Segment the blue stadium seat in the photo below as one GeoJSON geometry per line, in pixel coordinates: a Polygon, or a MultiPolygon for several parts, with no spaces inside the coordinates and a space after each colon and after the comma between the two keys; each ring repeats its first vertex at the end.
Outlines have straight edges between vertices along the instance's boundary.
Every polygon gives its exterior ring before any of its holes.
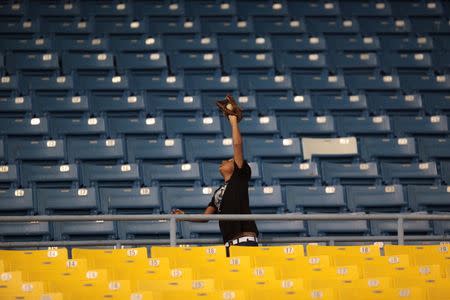
{"type": "Polygon", "coordinates": [[[204,74],[195,74],[186,76],[186,87],[189,91],[200,90],[210,90],[214,91],[219,90],[223,91],[226,90],[236,90],[238,87],[238,83],[237,74],[225,75],[218,73],[206,73],[204,74]]]}
{"type": "Polygon", "coordinates": [[[71,186],[72,183],[78,182],[79,178],[77,165],[73,164],[68,164],[52,165],[48,164],[44,165],[30,164],[23,164],[21,170],[21,180],[22,186],[29,187],[34,183],[35,184],[44,186],[57,187],[62,185],[67,186],[71,186]]]}
{"type": "Polygon", "coordinates": [[[331,50],[360,52],[377,51],[381,50],[380,39],[376,36],[370,36],[358,34],[354,35],[350,35],[346,34],[347,35],[333,35],[327,36],[327,44],[329,49],[331,50]]]}
{"type": "Polygon", "coordinates": [[[167,17],[165,18],[154,18],[150,19],[149,24],[149,30],[146,28],[144,29],[152,34],[194,34],[199,33],[201,27],[199,18],[177,17],[167,17]]]}
{"type": "Polygon", "coordinates": [[[40,215],[61,214],[96,214],[99,210],[99,204],[97,200],[95,188],[58,189],[52,188],[54,189],[36,189],[36,199],[38,207],[38,211],[40,215]]]}
{"type": "Polygon", "coordinates": [[[292,90],[292,80],[291,75],[287,74],[276,75],[272,74],[265,74],[240,74],[239,79],[240,80],[239,84],[241,90],[245,91],[254,90],[259,91],[292,90]]]}
{"type": "Polygon", "coordinates": [[[408,90],[423,91],[444,91],[450,89],[450,81],[448,79],[450,75],[445,71],[440,73],[436,72],[436,73],[430,71],[426,75],[422,74],[417,74],[411,73],[401,74],[400,78],[402,89],[408,90]]]}
{"type": "Polygon", "coordinates": [[[116,57],[117,69],[120,72],[124,72],[127,70],[138,70],[142,71],[161,70],[167,69],[168,66],[166,54],[162,52],[154,52],[150,53],[144,52],[138,52],[136,53],[118,53],[116,57]]]}
{"type": "Polygon", "coordinates": [[[315,182],[319,177],[318,167],[315,162],[305,163],[276,163],[262,162],[262,174],[264,182],[269,185],[278,182],[282,184],[287,184],[291,183],[298,184],[310,184],[315,182]]]}
{"type": "MultiPolygon", "coordinates": [[[[54,40],[55,49],[64,52],[78,52],[78,54],[92,54],[89,56],[96,54],[105,53],[108,51],[109,41],[106,37],[90,36],[92,35],[84,36],[79,36],[77,35],[73,37],[69,35],[63,35],[61,36],[56,36],[54,40]]],[[[66,56],[69,58],[72,56],[66,56]]],[[[69,61],[65,63],[70,63],[69,61]]]]}
{"type": "Polygon", "coordinates": [[[185,6],[186,4],[186,15],[205,16],[213,17],[235,15],[236,13],[236,4],[234,1],[226,2],[209,1],[203,2],[190,1],[186,1],[185,6]]]}
{"type": "Polygon", "coordinates": [[[220,69],[221,63],[220,56],[218,52],[209,52],[205,53],[201,52],[193,52],[183,52],[175,53],[170,55],[170,67],[172,72],[177,72],[180,70],[187,70],[191,71],[196,70],[203,70],[207,69],[211,70],[220,69]]]}
{"type": "Polygon", "coordinates": [[[420,53],[420,51],[429,51],[433,50],[434,46],[432,37],[427,35],[422,35],[418,36],[414,35],[406,35],[408,36],[400,35],[381,35],[380,39],[384,50],[397,51],[414,51],[420,53]]]}
{"type": "Polygon", "coordinates": [[[432,158],[443,159],[450,159],[450,139],[446,138],[423,137],[418,139],[418,148],[419,156],[422,161],[427,161],[432,158]]]}
{"type": "Polygon", "coordinates": [[[48,135],[48,122],[47,118],[43,117],[38,117],[32,118],[26,117],[28,118],[0,118],[0,134],[3,135],[26,136],[37,135],[48,135]]]}
{"type": "Polygon", "coordinates": [[[330,220],[311,221],[307,221],[308,230],[309,236],[325,236],[348,235],[357,235],[359,236],[368,234],[370,230],[368,225],[368,221],[364,220],[333,220],[330,216],[330,220]]]}
{"type": "Polygon", "coordinates": [[[250,17],[246,19],[239,19],[236,17],[216,17],[212,18],[202,19],[202,23],[201,25],[202,29],[202,33],[211,34],[211,33],[224,34],[246,34],[253,33],[255,27],[253,21],[250,17]]]}
{"type": "Polygon", "coordinates": [[[250,208],[253,213],[285,213],[285,205],[283,201],[281,187],[280,185],[266,186],[255,186],[249,186],[249,200],[250,208]]]}
{"type": "Polygon", "coordinates": [[[328,184],[333,184],[337,183],[346,184],[374,184],[380,177],[378,171],[377,162],[359,163],[338,163],[322,162],[322,179],[328,184]]]}
{"type": "Polygon", "coordinates": [[[322,69],[327,67],[327,55],[323,53],[315,53],[293,52],[278,52],[275,56],[277,70],[280,72],[284,72],[288,70],[309,69],[322,69]]]}
{"type": "Polygon", "coordinates": [[[180,209],[188,213],[203,213],[206,208],[211,200],[213,193],[217,187],[206,187],[195,186],[191,187],[162,187],[162,196],[163,208],[165,213],[171,213],[172,209],[180,209]]]}
{"type": "Polygon", "coordinates": [[[4,56],[1,52],[0,55],[0,70],[4,70],[5,65],[4,60],[4,56]]]}
{"type": "Polygon", "coordinates": [[[5,147],[4,143],[5,144],[3,139],[0,139],[0,162],[3,162],[5,159],[6,158],[5,154],[6,152],[5,147]]]}
{"type": "Polygon", "coordinates": [[[450,190],[448,186],[437,186],[435,185],[431,186],[411,185],[407,185],[407,191],[409,206],[413,211],[449,211],[450,209],[448,204],[450,200],[450,190]]]}
{"type": "Polygon", "coordinates": [[[218,37],[219,41],[219,50],[223,53],[227,53],[233,51],[240,53],[266,53],[272,50],[272,45],[271,38],[266,35],[252,35],[254,34],[247,35],[221,35],[218,37]]]}
{"type": "Polygon", "coordinates": [[[80,70],[85,71],[101,71],[114,70],[114,57],[112,53],[80,53],[64,53],[62,56],[62,67],[65,74],[71,73],[72,71],[76,71],[80,70]]]}
{"type": "Polygon", "coordinates": [[[381,171],[384,181],[388,183],[399,180],[403,184],[424,184],[434,183],[439,177],[437,170],[436,162],[425,162],[423,163],[409,163],[405,164],[393,163],[381,163],[381,171]]]}
{"type": "Polygon", "coordinates": [[[14,97],[0,98],[1,107],[0,108],[0,114],[7,113],[24,112],[28,112],[32,111],[32,104],[31,97],[27,96],[23,96],[25,97],[14,97]]]}
{"type": "Polygon", "coordinates": [[[212,159],[228,159],[233,157],[233,142],[230,138],[225,139],[219,138],[185,138],[184,141],[185,144],[186,158],[187,161],[205,160],[212,159]]]}
{"type": "Polygon", "coordinates": [[[160,134],[164,132],[164,120],[160,117],[146,117],[148,118],[136,117],[131,118],[123,117],[112,117],[108,119],[108,127],[110,134],[115,135],[122,134],[132,134],[134,135],[139,134],[152,135],[156,135],[160,134]]]}
{"type": "Polygon", "coordinates": [[[332,0],[334,1],[318,1],[317,3],[313,2],[299,2],[295,1],[293,2],[289,2],[289,12],[291,15],[310,16],[318,17],[321,16],[335,16],[340,14],[340,2],[332,0]]]}
{"type": "Polygon", "coordinates": [[[83,90],[106,91],[121,91],[129,89],[129,80],[127,75],[113,75],[105,74],[107,75],[83,74],[78,74],[76,81],[75,88],[83,90]]]}
{"type": "Polygon", "coordinates": [[[432,67],[439,70],[446,69],[450,66],[450,59],[448,56],[448,52],[443,52],[439,51],[439,52],[436,51],[432,53],[432,59],[433,65],[432,67]]]}
{"type": "Polygon", "coordinates": [[[97,18],[95,22],[95,31],[93,32],[104,34],[141,34],[148,33],[148,28],[153,28],[154,24],[150,24],[146,18],[133,18],[130,16],[120,16],[122,17],[108,18],[97,18]]]}
{"type": "Polygon", "coordinates": [[[335,186],[286,186],[285,190],[286,200],[286,208],[291,212],[305,211],[312,212],[338,212],[346,209],[346,205],[344,195],[344,188],[340,184],[335,186]]]}
{"type": "Polygon", "coordinates": [[[38,19],[31,19],[23,17],[21,19],[20,17],[15,19],[3,18],[0,22],[0,34],[29,34],[38,33],[40,25],[38,19]]]}
{"type": "MultiPolygon", "coordinates": [[[[205,103],[203,103],[200,95],[186,95],[183,93],[151,93],[151,92],[147,94],[146,101],[146,105],[148,110],[152,112],[164,111],[179,112],[194,111],[198,111],[202,109],[202,107],[206,111],[205,103]]],[[[214,103],[214,108],[216,111],[217,107],[214,103]]]]}
{"type": "Polygon", "coordinates": [[[300,141],[296,138],[287,138],[283,139],[277,138],[249,137],[244,139],[244,151],[245,157],[251,160],[258,158],[278,158],[282,159],[291,158],[300,158],[301,154],[300,141]]]}
{"type": "Polygon", "coordinates": [[[19,81],[18,76],[14,75],[4,75],[0,74],[0,91],[12,91],[17,89],[19,85],[18,83],[19,81]]]}
{"type": "Polygon", "coordinates": [[[306,24],[309,33],[314,33],[337,34],[344,34],[359,33],[360,29],[359,21],[352,16],[347,18],[334,17],[320,18],[313,18],[307,19],[306,24]]]}
{"type": "Polygon", "coordinates": [[[12,3],[6,3],[1,5],[0,10],[0,15],[3,16],[21,16],[25,15],[27,7],[28,6],[21,4],[23,3],[14,3],[10,2],[12,3]]]}
{"type": "Polygon", "coordinates": [[[229,52],[224,54],[223,55],[223,66],[225,71],[230,72],[235,69],[242,70],[259,70],[270,69],[274,67],[274,60],[272,54],[268,52],[229,52]]]}
{"type": "Polygon", "coordinates": [[[128,213],[138,213],[142,214],[146,213],[153,214],[158,214],[161,210],[161,205],[159,188],[155,186],[150,187],[130,188],[119,188],[115,187],[109,188],[99,188],[99,194],[101,209],[104,214],[113,213],[113,214],[128,213]]]}
{"type": "Polygon", "coordinates": [[[408,113],[422,110],[422,98],[420,94],[410,94],[406,95],[400,94],[387,94],[389,95],[384,94],[372,94],[368,95],[367,99],[369,110],[376,113],[382,113],[387,111],[393,113],[406,112],[408,113]]]}
{"type": "Polygon", "coordinates": [[[383,135],[390,134],[391,132],[390,118],[386,115],[379,115],[381,116],[363,117],[336,117],[336,122],[339,136],[356,135],[383,135]]]}
{"type": "Polygon", "coordinates": [[[99,221],[75,221],[53,222],[53,235],[55,240],[113,240],[117,238],[117,231],[116,224],[112,221],[104,221],[99,217],[99,221]]]}
{"type": "Polygon", "coordinates": [[[273,48],[276,51],[283,51],[287,52],[294,51],[321,52],[327,50],[327,42],[324,36],[320,35],[310,36],[306,34],[293,35],[287,34],[278,34],[271,37],[273,48]]]}
{"type": "Polygon", "coordinates": [[[433,221],[434,233],[434,234],[439,235],[448,235],[448,234],[450,231],[450,222],[448,221],[433,221]]]}
{"type": "Polygon", "coordinates": [[[95,22],[93,18],[87,18],[79,16],[73,17],[67,16],[69,17],[51,18],[41,18],[40,23],[40,31],[47,34],[72,35],[72,34],[83,35],[88,35],[94,32],[94,28],[95,22]]]}
{"type": "Polygon", "coordinates": [[[218,221],[211,221],[204,223],[184,221],[185,222],[181,222],[181,234],[184,239],[214,238],[222,241],[222,236],[220,230],[218,221]]]}
{"type": "Polygon", "coordinates": [[[270,238],[274,240],[286,238],[293,238],[297,237],[306,236],[307,232],[306,226],[304,221],[296,221],[291,220],[289,221],[258,221],[256,222],[261,239],[270,238]]]}
{"type": "Polygon", "coordinates": [[[370,1],[366,2],[352,1],[341,1],[340,4],[341,13],[344,15],[355,16],[369,16],[373,17],[380,16],[390,16],[392,13],[391,6],[390,2],[384,1],[370,1]]]}
{"type": "Polygon", "coordinates": [[[397,159],[401,160],[404,159],[409,160],[413,158],[417,157],[416,146],[415,138],[360,138],[360,144],[361,156],[363,160],[368,161],[379,158],[384,159],[397,159]]]}
{"type": "Polygon", "coordinates": [[[339,95],[318,95],[312,97],[313,101],[313,107],[315,111],[324,112],[331,111],[335,113],[341,112],[350,113],[354,112],[359,114],[362,110],[363,111],[367,109],[367,102],[366,95],[362,94],[350,95],[344,93],[339,95]]]}
{"type": "Polygon", "coordinates": [[[406,199],[404,196],[402,185],[392,185],[388,186],[382,185],[376,185],[374,186],[346,186],[346,191],[347,203],[349,210],[353,212],[357,211],[378,212],[399,212],[404,210],[407,204],[406,199]]]}
{"type": "Polygon", "coordinates": [[[285,92],[277,93],[268,92],[258,93],[257,98],[257,107],[259,111],[266,114],[271,111],[286,111],[290,112],[297,111],[308,111],[312,109],[311,98],[310,94],[303,94],[297,95],[290,91],[285,92]]]}
{"type": "Polygon", "coordinates": [[[66,91],[72,90],[74,87],[74,81],[72,75],[62,75],[60,76],[55,74],[51,76],[34,76],[26,79],[27,87],[28,89],[33,91],[40,92],[66,91]]]}
{"type": "Polygon", "coordinates": [[[358,155],[357,141],[355,137],[335,138],[308,138],[304,137],[306,138],[302,138],[302,142],[303,158],[306,160],[310,160],[313,158],[323,157],[324,158],[347,158],[353,157],[358,155]]]}
{"type": "Polygon", "coordinates": [[[329,54],[329,63],[333,68],[342,69],[372,69],[376,68],[380,66],[380,62],[377,53],[373,52],[366,52],[362,53],[356,52],[357,53],[349,52],[342,52],[333,52],[329,54]]]}
{"type": "Polygon", "coordinates": [[[441,174],[442,178],[441,180],[450,185],[450,161],[441,161],[440,166],[441,174]]]}
{"type": "Polygon", "coordinates": [[[441,134],[448,134],[448,121],[446,115],[441,115],[439,116],[432,116],[428,117],[416,116],[397,116],[393,118],[394,129],[396,136],[403,136],[406,134],[420,134],[424,135],[441,134]]]}
{"type": "Polygon", "coordinates": [[[258,34],[270,34],[274,35],[279,34],[298,34],[306,32],[306,27],[305,20],[301,18],[295,18],[285,17],[277,16],[279,17],[261,18],[255,19],[254,24],[255,32],[258,34]]]}
{"type": "Polygon", "coordinates": [[[370,72],[362,74],[345,74],[345,82],[347,83],[347,87],[352,90],[395,90],[400,89],[400,80],[395,70],[391,73],[387,74],[384,74],[375,70],[374,72],[370,72]]]}
{"type": "Polygon", "coordinates": [[[142,1],[144,2],[134,2],[134,9],[136,14],[139,15],[156,17],[157,16],[177,16],[185,14],[185,6],[184,1],[179,1],[173,2],[169,1],[157,2],[142,1]]]}
{"type": "MultiPolygon", "coordinates": [[[[202,165],[202,171],[203,183],[207,185],[211,185],[218,184],[223,182],[223,178],[219,172],[219,169],[220,163],[207,162],[203,162],[202,165]]],[[[261,179],[261,176],[259,164],[256,162],[248,162],[249,165],[251,169],[251,180],[253,181],[261,179]]]]}
{"type": "MultiPolygon", "coordinates": [[[[258,117],[258,116],[253,115],[251,116],[244,116],[240,123],[240,132],[245,135],[256,135],[261,134],[270,135],[278,133],[278,129],[276,116],[262,116],[258,117]]],[[[224,118],[221,118],[222,122],[222,126],[224,135],[231,138],[231,128],[229,124],[229,121],[224,118]]]]}
{"type": "Polygon", "coordinates": [[[431,33],[446,34],[450,32],[450,25],[449,27],[447,18],[441,16],[439,17],[417,18],[410,18],[411,20],[412,27],[414,30],[414,32],[421,33],[431,33]]]}
{"type": "Polygon", "coordinates": [[[427,2],[417,1],[402,3],[403,2],[392,1],[392,10],[395,15],[404,16],[441,16],[444,12],[443,7],[440,1],[432,2],[427,2]]]}
{"type": "Polygon", "coordinates": [[[316,71],[308,73],[301,73],[292,75],[293,86],[296,91],[307,90],[325,90],[323,91],[332,90],[340,90],[345,89],[345,82],[344,77],[341,71],[335,74],[330,74],[326,69],[321,72],[316,71]]]}
{"type": "Polygon", "coordinates": [[[15,242],[38,241],[47,241],[51,240],[52,234],[50,224],[49,222],[0,222],[0,240],[8,242],[15,242]]]}
{"type": "Polygon", "coordinates": [[[151,52],[158,51],[162,50],[162,40],[160,36],[154,35],[156,36],[144,34],[142,35],[126,35],[110,36],[109,42],[111,50],[118,52],[151,52]]]}
{"type": "MultiPolygon", "coordinates": [[[[433,233],[433,229],[431,225],[431,222],[427,221],[419,220],[404,220],[404,235],[428,235],[433,233]]],[[[370,223],[371,231],[372,235],[397,235],[397,220],[371,220],[370,223]]]]}
{"type": "Polygon", "coordinates": [[[255,5],[255,2],[250,0],[236,1],[237,13],[238,15],[242,15],[246,16],[250,15],[259,16],[270,16],[268,17],[277,16],[283,16],[288,14],[288,8],[287,1],[285,0],[278,1],[276,2],[268,0],[266,1],[259,1],[257,5],[255,5]]]}
{"type": "Polygon", "coordinates": [[[430,53],[410,53],[396,52],[392,53],[388,52],[385,52],[381,55],[381,59],[383,63],[383,68],[389,69],[393,68],[402,69],[419,69],[428,68],[432,67],[432,59],[430,53]]]}
{"type": "Polygon", "coordinates": [[[47,36],[35,36],[28,38],[26,37],[19,39],[13,37],[9,38],[4,38],[0,39],[0,51],[6,52],[6,50],[15,52],[16,51],[24,51],[43,52],[47,52],[52,51],[52,39],[47,36]]]}
{"type": "Polygon", "coordinates": [[[9,185],[10,183],[14,183],[19,181],[18,178],[17,166],[15,165],[10,165],[12,164],[8,165],[0,165],[0,182],[3,186],[4,183],[9,185]]]}
{"type": "Polygon", "coordinates": [[[361,30],[361,32],[368,33],[387,34],[391,34],[408,33],[412,31],[412,26],[410,21],[408,18],[380,17],[363,17],[359,18],[359,22],[361,30]]]}
{"type": "Polygon", "coordinates": [[[54,137],[60,136],[71,135],[100,135],[106,133],[105,119],[101,117],[85,118],[87,117],[75,118],[63,118],[55,117],[50,120],[51,130],[54,137]]]}
{"type": "Polygon", "coordinates": [[[129,15],[133,13],[133,8],[132,3],[126,2],[112,1],[108,3],[101,3],[95,1],[91,2],[87,1],[85,2],[81,2],[80,5],[85,13],[90,15],[115,17],[120,16],[125,16],[129,15]]]}
{"type": "Polygon", "coordinates": [[[169,239],[169,235],[170,231],[169,221],[162,221],[121,221],[117,222],[118,232],[119,238],[122,239],[169,239]]]}
{"type": "Polygon", "coordinates": [[[18,160],[24,161],[25,160],[42,160],[46,161],[53,160],[64,160],[65,156],[64,145],[64,140],[60,139],[54,140],[30,139],[18,138],[13,139],[9,139],[7,145],[8,160],[11,162],[18,160]]]}
{"type": "Polygon", "coordinates": [[[176,160],[185,158],[184,152],[183,143],[182,139],[167,139],[157,138],[137,137],[127,137],[127,155],[129,162],[135,162],[138,160],[176,160]]]}
{"type": "Polygon", "coordinates": [[[196,35],[191,36],[189,35],[168,35],[164,37],[164,48],[170,52],[178,51],[207,52],[214,52],[218,50],[218,41],[215,35],[208,36],[196,35]]]}
{"type": "Polygon", "coordinates": [[[212,134],[217,134],[222,132],[220,121],[220,117],[214,116],[212,117],[165,117],[165,124],[166,132],[167,136],[171,137],[175,136],[179,134],[187,134],[196,135],[205,134],[203,135],[212,134]]]}
{"type": "MultiPolygon", "coordinates": [[[[214,115],[217,111],[217,107],[216,102],[224,98],[224,92],[218,91],[211,92],[206,92],[202,93],[201,98],[201,106],[206,114],[212,114],[214,115]]],[[[235,99],[239,106],[245,111],[255,111],[257,108],[256,100],[256,96],[254,91],[250,91],[244,94],[234,93],[230,93],[235,99]]]]}
{"type": "Polygon", "coordinates": [[[144,183],[148,186],[154,185],[152,183],[157,183],[165,185],[185,185],[196,181],[200,181],[201,179],[199,164],[197,163],[173,164],[144,163],[142,166],[144,183]]]}
{"type": "Polygon", "coordinates": [[[75,137],[67,139],[68,161],[73,162],[91,160],[99,161],[100,160],[123,160],[124,156],[124,144],[123,140],[119,138],[115,139],[93,138],[84,138],[75,137]]]}
{"type": "Polygon", "coordinates": [[[137,111],[145,111],[145,105],[144,96],[140,94],[132,94],[125,92],[124,94],[120,93],[116,95],[91,95],[89,99],[89,105],[92,112],[114,112],[137,111]]]}
{"type": "Polygon", "coordinates": [[[120,187],[122,182],[124,186],[130,187],[134,183],[140,180],[140,175],[139,166],[136,164],[108,165],[102,165],[88,164],[86,163],[81,166],[83,182],[84,186],[90,186],[94,181],[106,187],[110,184],[113,186],[120,187]]]}
{"type": "Polygon", "coordinates": [[[0,189],[0,215],[18,215],[33,214],[36,210],[34,205],[33,194],[32,189],[0,189]]]}

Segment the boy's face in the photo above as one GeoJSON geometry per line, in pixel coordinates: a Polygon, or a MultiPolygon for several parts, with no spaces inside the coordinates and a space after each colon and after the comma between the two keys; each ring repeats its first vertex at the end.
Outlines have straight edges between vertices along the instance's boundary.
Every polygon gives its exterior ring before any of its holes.
{"type": "Polygon", "coordinates": [[[219,167],[219,171],[221,174],[223,176],[232,174],[234,170],[234,160],[232,159],[228,159],[230,160],[224,160],[219,167]]]}

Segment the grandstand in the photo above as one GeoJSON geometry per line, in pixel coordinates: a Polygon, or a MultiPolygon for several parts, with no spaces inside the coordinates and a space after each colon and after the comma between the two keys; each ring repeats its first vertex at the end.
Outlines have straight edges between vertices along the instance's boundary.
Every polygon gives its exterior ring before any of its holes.
{"type": "Polygon", "coordinates": [[[401,299],[450,300],[450,270],[448,248],[450,220],[450,5],[446,0],[168,0],[93,1],[0,0],[0,299],[304,299],[401,299]],[[244,143],[244,154],[252,170],[249,192],[252,215],[200,215],[223,179],[217,171],[220,161],[233,155],[230,126],[214,104],[228,94],[232,94],[245,113],[240,125],[244,143]],[[225,258],[217,220],[256,219],[262,246],[257,248],[231,247],[231,258],[225,258]],[[172,208],[184,209],[187,215],[170,215],[172,208]],[[189,222],[194,219],[211,220],[207,223],[189,222]]]}

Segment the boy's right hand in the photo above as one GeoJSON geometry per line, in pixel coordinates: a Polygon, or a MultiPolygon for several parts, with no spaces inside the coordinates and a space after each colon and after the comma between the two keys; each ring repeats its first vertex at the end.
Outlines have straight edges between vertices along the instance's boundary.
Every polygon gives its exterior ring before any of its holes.
{"type": "Polygon", "coordinates": [[[185,212],[179,209],[172,209],[171,213],[174,214],[185,214],[185,212]]]}

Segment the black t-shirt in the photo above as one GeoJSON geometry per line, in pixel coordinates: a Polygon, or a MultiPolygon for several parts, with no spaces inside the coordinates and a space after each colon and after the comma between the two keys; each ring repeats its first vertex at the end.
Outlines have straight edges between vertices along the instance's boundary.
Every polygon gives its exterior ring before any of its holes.
{"type": "MultiPolygon", "coordinates": [[[[234,162],[234,171],[230,179],[223,185],[216,190],[209,205],[215,208],[218,214],[251,214],[249,204],[248,183],[251,176],[251,168],[245,160],[241,169],[234,162]]],[[[238,234],[244,232],[253,232],[258,236],[258,231],[254,221],[218,221],[223,238],[223,242],[227,242],[233,238],[238,234]]]]}

